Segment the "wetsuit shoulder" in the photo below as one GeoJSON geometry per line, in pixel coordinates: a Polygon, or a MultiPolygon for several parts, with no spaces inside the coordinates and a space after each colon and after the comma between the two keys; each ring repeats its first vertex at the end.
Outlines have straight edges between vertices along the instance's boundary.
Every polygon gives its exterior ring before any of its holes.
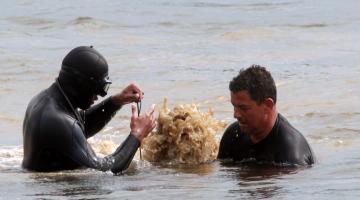
{"type": "Polygon", "coordinates": [[[56,170],[58,167],[56,160],[64,160],[60,153],[65,149],[70,148],[71,134],[70,130],[72,129],[75,119],[68,115],[61,106],[59,101],[51,88],[48,88],[37,95],[30,101],[26,113],[23,125],[23,138],[24,148],[23,167],[38,171],[43,171],[56,170]]]}
{"type": "Polygon", "coordinates": [[[245,134],[241,132],[240,127],[238,122],[235,122],[228,126],[228,127],[225,131],[221,139],[220,144],[218,156],[219,159],[231,158],[232,159],[237,159],[251,144],[250,138],[245,134]]]}
{"type": "MultiPolygon", "coordinates": [[[[67,113],[60,109],[57,109],[55,104],[49,104],[40,119],[40,129],[41,137],[45,140],[47,144],[55,148],[62,146],[63,149],[65,144],[66,146],[71,141],[73,136],[74,130],[77,126],[80,127],[79,122],[75,118],[71,116],[67,113]]],[[[80,135],[84,135],[81,132],[80,135]]]]}
{"type": "Polygon", "coordinates": [[[292,164],[305,165],[310,165],[314,163],[314,158],[313,153],[310,146],[304,136],[286,120],[287,119],[280,114],[278,116],[278,124],[275,131],[276,138],[277,154],[277,158],[280,162],[292,164]]]}

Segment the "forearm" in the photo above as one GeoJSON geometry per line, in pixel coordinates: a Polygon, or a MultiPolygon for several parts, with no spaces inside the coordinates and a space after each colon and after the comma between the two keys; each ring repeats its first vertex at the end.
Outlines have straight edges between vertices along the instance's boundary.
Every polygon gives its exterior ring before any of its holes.
{"type": "Polygon", "coordinates": [[[100,103],[92,107],[85,111],[85,126],[86,138],[88,138],[92,136],[102,129],[112,118],[121,107],[121,106],[114,104],[111,98],[111,96],[100,103]]]}
{"type": "Polygon", "coordinates": [[[118,173],[122,171],[127,169],[133,158],[137,150],[140,145],[140,140],[133,135],[131,133],[122,144],[117,149],[111,156],[114,158],[114,162],[112,167],[111,170],[113,173],[118,173]]]}
{"type": "MultiPolygon", "coordinates": [[[[86,155],[87,159],[81,159],[82,155],[78,155],[76,160],[82,161],[81,163],[86,166],[92,168],[102,171],[106,171],[110,170],[115,174],[123,171],[127,169],[133,158],[137,150],[140,145],[140,141],[134,136],[131,133],[122,144],[118,147],[114,153],[110,155],[103,158],[98,158],[90,146],[84,151],[87,151],[86,155]]],[[[83,151],[78,151],[81,152],[83,151]]]]}

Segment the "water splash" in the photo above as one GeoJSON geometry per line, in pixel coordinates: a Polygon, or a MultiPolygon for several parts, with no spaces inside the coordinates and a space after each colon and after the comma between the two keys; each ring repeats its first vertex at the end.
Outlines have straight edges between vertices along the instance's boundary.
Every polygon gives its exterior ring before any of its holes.
{"type": "Polygon", "coordinates": [[[100,139],[90,138],[88,141],[98,156],[103,157],[104,157],[112,153],[116,150],[116,144],[111,140],[104,140],[100,139]]]}
{"type": "Polygon", "coordinates": [[[158,123],[158,127],[156,131],[143,140],[142,149],[144,149],[144,156],[145,160],[158,162],[161,161],[176,163],[197,164],[212,161],[216,158],[218,152],[219,144],[215,137],[215,133],[221,131],[226,127],[227,123],[213,118],[213,112],[210,108],[207,114],[200,112],[196,104],[177,105],[171,112],[167,107],[167,102],[165,98],[163,108],[159,112],[158,123]]]}
{"type": "Polygon", "coordinates": [[[21,163],[23,156],[23,150],[22,146],[5,146],[0,148],[0,171],[16,170],[21,169],[21,163]]]}

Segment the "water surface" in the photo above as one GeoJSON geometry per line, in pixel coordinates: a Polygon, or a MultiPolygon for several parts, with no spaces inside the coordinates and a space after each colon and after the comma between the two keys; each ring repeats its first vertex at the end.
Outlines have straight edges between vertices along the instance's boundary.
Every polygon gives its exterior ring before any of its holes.
{"type": "MultiPolygon", "coordinates": [[[[282,0],[265,1],[257,0],[237,1],[233,0],[217,1],[213,0],[135,1],[72,1],[17,0],[2,2],[0,17],[0,133],[0,199],[136,199],[145,197],[149,199],[226,199],[254,198],[293,199],[356,199],[360,196],[360,151],[359,146],[360,122],[360,47],[358,43],[360,39],[360,2],[355,0],[338,1],[282,0]],[[122,177],[91,170],[79,170],[54,173],[32,173],[21,170],[22,150],[22,122],[27,104],[34,95],[51,84],[59,72],[61,60],[69,50],[80,45],[93,45],[107,58],[113,83],[109,93],[119,91],[130,82],[137,82],[145,92],[144,109],[155,103],[161,103],[165,95],[170,105],[198,102],[204,112],[211,105],[217,119],[233,121],[227,82],[242,68],[254,64],[264,65],[271,71],[278,86],[278,109],[296,127],[304,134],[316,154],[318,162],[314,167],[306,169],[286,169],[227,165],[217,162],[196,166],[166,166],[140,161],[137,155],[131,168],[122,177]]],[[[129,132],[130,107],[126,105],[102,132],[95,137],[95,141],[111,141],[119,145],[129,132]]],[[[216,137],[221,138],[221,132],[216,137]]]]}

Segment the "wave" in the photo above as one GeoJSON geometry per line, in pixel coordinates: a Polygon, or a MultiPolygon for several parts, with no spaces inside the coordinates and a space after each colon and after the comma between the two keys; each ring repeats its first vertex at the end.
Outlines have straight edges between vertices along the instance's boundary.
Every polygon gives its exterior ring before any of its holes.
{"type": "Polygon", "coordinates": [[[23,150],[22,146],[5,146],[0,148],[0,171],[17,171],[21,170],[21,164],[23,156],[23,150]]]}
{"type": "Polygon", "coordinates": [[[235,41],[251,39],[257,39],[273,37],[274,35],[274,33],[271,29],[267,28],[260,28],[252,27],[254,28],[249,28],[242,30],[236,31],[232,31],[226,32],[217,37],[219,38],[219,39],[227,41],[235,41]]]}
{"type": "Polygon", "coordinates": [[[340,118],[347,117],[345,118],[349,117],[353,117],[356,116],[360,117],[360,112],[351,112],[337,113],[333,113],[317,112],[309,112],[304,114],[305,117],[316,118],[323,118],[330,117],[332,118],[337,117],[335,118],[342,117],[340,118]]]}
{"type": "Polygon", "coordinates": [[[320,23],[311,23],[307,24],[289,24],[284,26],[299,28],[322,28],[330,26],[330,24],[320,23]]]}
{"type": "Polygon", "coordinates": [[[270,9],[274,9],[289,6],[294,4],[298,4],[300,2],[283,2],[263,3],[244,3],[246,4],[240,3],[221,3],[215,2],[217,3],[211,2],[199,2],[183,3],[165,2],[167,3],[162,3],[159,5],[166,6],[177,7],[182,6],[186,7],[205,8],[217,8],[234,9],[249,10],[270,9]]]}
{"type": "Polygon", "coordinates": [[[12,23],[23,25],[31,26],[48,25],[50,25],[56,23],[52,20],[41,18],[36,18],[28,16],[16,16],[14,17],[10,17],[6,18],[6,20],[12,23]]]}
{"type": "MultiPolygon", "coordinates": [[[[1,172],[16,171],[21,171],[22,169],[21,165],[23,157],[23,146],[21,145],[19,146],[4,146],[0,147],[0,170],[1,172]]],[[[88,140],[94,150],[99,157],[103,157],[110,154],[114,152],[117,146],[116,147],[115,143],[110,139],[105,140],[92,138],[88,140]]]]}
{"type": "Polygon", "coordinates": [[[96,19],[91,17],[85,16],[80,16],[68,22],[67,24],[71,26],[75,26],[80,28],[93,29],[101,29],[110,27],[111,25],[110,23],[105,21],[96,19]]]}

